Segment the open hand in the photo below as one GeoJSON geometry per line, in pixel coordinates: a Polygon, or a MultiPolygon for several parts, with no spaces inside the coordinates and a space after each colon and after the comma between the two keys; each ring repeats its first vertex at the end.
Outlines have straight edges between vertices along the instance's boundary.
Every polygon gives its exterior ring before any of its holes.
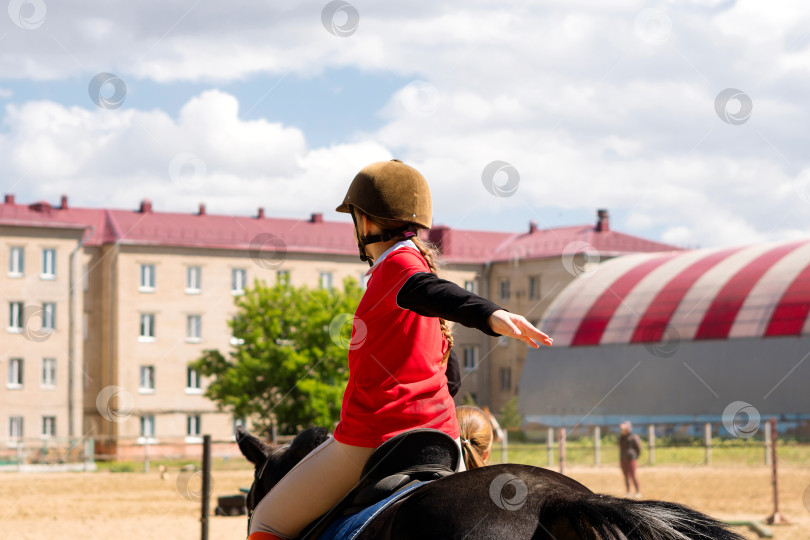
{"type": "Polygon", "coordinates": [[[538,342],[547,345],[552,345],[553,339],[535,327],[522,316],[502,310],[497,310],[491,314],[488,320],[490,326],[493,331],[499,334],[522,340],[533,348],[539,348],[538,342]]]}

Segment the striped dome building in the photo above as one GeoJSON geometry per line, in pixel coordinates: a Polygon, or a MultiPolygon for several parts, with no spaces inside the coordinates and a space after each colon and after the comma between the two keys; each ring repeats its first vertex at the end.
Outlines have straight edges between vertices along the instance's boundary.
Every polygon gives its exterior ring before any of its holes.
{"type": "Polygon", "coordinates": [[[641,423],[717,422],[749,403],[762,417],[773,416],[794,425],[810,418],[810,241],[806,240],[727,248],[635,254],[614,258],[580,274],[553,300],[538,326],[554,338],[554,346],[529,351],[520,382],[520,409],[527,423],[556,426],[613,425],[626,418],[641,423]]]}

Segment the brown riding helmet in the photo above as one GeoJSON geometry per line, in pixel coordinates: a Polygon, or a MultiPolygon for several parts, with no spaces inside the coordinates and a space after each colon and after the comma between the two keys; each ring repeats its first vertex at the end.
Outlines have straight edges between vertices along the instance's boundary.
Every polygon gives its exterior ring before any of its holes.
{"type": "Polygon", "coordinates": [[[390,161],[376,162],[365,167],[355,176],[341,205],[336,208],[337,212],[350,213],[352,206],[366,214],[379,219],[403,221],[414,224],[421,228],[430,229],[432,222],[432,204],[430,192],[427,182],[420,172],[396,159],[390,161]]]}

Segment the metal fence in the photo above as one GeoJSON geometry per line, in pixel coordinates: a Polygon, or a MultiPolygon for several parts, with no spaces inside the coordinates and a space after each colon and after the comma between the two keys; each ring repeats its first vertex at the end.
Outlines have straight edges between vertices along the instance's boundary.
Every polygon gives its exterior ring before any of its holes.
{"type": "MultiPolygon", "coordinates": [[[[642,442],[642,451],[638,464],[651,466],[658,465],[772,465],[772,447],[775,433],[770,422],[763,422],[757,431],[749,436],[721,436],[722,425],[704,423],[688,426],[682,426],[677,430],[651,425],[636,431],[642,442]],[[694,437],[693,433],[703,433],[694,437]]],[[[492,444],[491,463],[514,462],[564,470],[567,465],[580,466],[616,465],[619,459],[618,434],[601,426],[573,429],[547,427],[544,434],[536,430],[531,435],[519,430],[505,430],[504,440],[492,444]]],[[[778,443],[781,458],[798,463],[810,463],[810,441],[805,437],[780,435],[778,443]]]]}

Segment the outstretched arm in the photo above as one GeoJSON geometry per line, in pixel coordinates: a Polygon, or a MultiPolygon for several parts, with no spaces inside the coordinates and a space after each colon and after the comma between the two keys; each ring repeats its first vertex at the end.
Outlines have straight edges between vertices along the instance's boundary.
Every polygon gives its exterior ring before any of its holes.
{"type": "Polygon", "coordinates": [[[488,317],[501,308],[492,302],[466,290],[449,281],[438,278],[435,274],[424,272],[419,272],[410,276],[397,293],[396,302],[399,307],[413,311],[421,315],[431,317],[440,317],[446,320],[456,322],[471,328],[476,328],[486,334],[493,336],[499,336],[488,324],[488,317]]]}
{"type": "Polygon", "coordinates": [[[489,326],[496,332],[500,334],[522,340],[532,347],[539,348],[539,343],[551,346],[553,339],[538,329],[522,316],[502,310],[497,310],[488,318],[489,326]]]}
{"type": "Polygon", "coordinates": [[[439,278],[435,274],[424,272],[412,274],[398,292],[396,299],[399,306],[404,309],[408,309],[424,316],[439,317],[458,323],[471,328],[476,328],[488,335],[495,336],[503,335],[520,339],[535,348],[539,347],[538,342],[551,346],[552,339],[528,322],[525,317],[508,312],[496,304],[464,289],[449,281],[439,278]]]}

